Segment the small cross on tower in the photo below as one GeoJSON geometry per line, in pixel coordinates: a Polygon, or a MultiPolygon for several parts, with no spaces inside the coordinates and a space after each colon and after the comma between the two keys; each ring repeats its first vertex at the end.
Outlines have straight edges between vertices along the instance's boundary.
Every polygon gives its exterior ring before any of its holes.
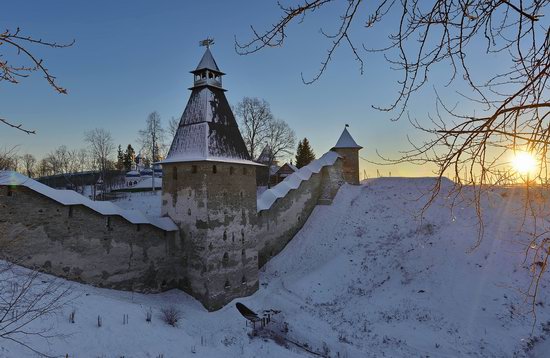
{"type": "Polygon", "coordinates": [[[212,45],[214,44],[214,39],[209,37],[208,37],[205,39],[200,41],[199,44],[201,46],[206,46],[208,48],[212,45]]]}

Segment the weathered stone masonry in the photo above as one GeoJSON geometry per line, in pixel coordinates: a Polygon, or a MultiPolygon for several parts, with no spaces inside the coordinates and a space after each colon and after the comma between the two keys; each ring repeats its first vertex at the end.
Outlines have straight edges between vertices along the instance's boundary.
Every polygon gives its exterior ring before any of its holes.
{"type": "Polygon", "coordinates": [[[164,164],[164,170],[167,175],[163,178],[162,214],[171,217],[181,229],[183,240],[184,254],[187,270],[185,281],[187,285],[186,290],[209,308],[214,309],[222,307],[227,301],[227,297],[238,297],[256,292],[258,285],[258,259],[253,229],[256,221],[256,174],[253,166],[214,162],[192,162],[184,163],[164,164]]]}
{"type": "Polygon", "coordinates": [[[23,186],[0,186],[0,244],[2,257],[58,276],[99,286],[126,290],[147,291],[157,291],[172,288],[181,287],[182,266],[178,265],[182,252],[182,247],[178,232],[168,232],[147,224],[133,224],[118,216],[104,216],[82,205],[66,206],[23,186]]]}

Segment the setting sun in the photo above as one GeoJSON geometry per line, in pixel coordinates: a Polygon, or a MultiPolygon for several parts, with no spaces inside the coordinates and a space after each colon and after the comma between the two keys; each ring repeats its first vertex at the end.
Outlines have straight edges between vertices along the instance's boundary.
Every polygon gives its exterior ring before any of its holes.
{"type": "Polygon", "coordinates": [[[534,156],[527,152],[516,152],[512,161],[512,166],[518,173],[523,175],[527,174],[532,173],[536,170],[537,166],[537,162],[534,156]]]}

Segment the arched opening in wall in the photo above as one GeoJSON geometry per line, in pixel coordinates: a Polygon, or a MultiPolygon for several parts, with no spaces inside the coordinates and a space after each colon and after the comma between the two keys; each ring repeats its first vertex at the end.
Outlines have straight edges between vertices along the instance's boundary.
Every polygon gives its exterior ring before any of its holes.
{"type": "Polygon", "coordinates": [[[227,289],[231,288],[231,284],[230,284],[229,280],[226,280],[224,286],[225,289],[227,289]]]}
{"type": "Polygon", "coordinates": [[[226,241],[227,239],[227,231],[224,231],[223,236],[223,240],[226,241]]]}
{"type": "Polygon", "coordinates": [[[112,230],[111,219],[111,217],[107,216],[106,219],[106,227],[108,230],[112,230]]]}
{"type": "Polygon", "coordinates": [[[211,79],[214,77],[214,76],[212,72],[209,72],[208,76],[210,80],[211,79]]]}
{"type": "Polygon", "coordinates": [[[229,263],[229,256],[227,252],[225,252],[223,256],[222,262],[223,266],[227,266],[229,263]]]}
{"type": "Polygon", "coordinates": [[[244,258],[246,254],[246,250],[244,249],[242,249],[242,253],[241,251],[243,258],[244,258]]]}
{"type": "Polygon", "coordinates": [[[193,173],[197,173],[197,165],[192,165],[191,172],[193,173]]]}
{"type": "Polygon", "coordinates": [[[68,216],[69,218],[73,217],[73,206],[69,206],[68,216]]]}
{"type": "Polygon", "coordinates": [[[243,274],[241,281],[242,284],[246,284],[247,282],[246,278],[243,274]]]}
{"type": "Polygon", "coordinates": [[[231,166],[229,170],[229,174],[232,175],[234,174],[234,168],[231,166]]]}
{"type": "Polygon", "coordinates": [[[245,230],[241,229],[241,243],[245,244],[244,243],[245,240],[244,235],[244,231],[245,230]]]}
{"type": "Polygon", "coordinates": [[[172,178],[173,180],[177,180],[177,167],[174,166],[172,170],[172,178]]]}
{"type": "Polygon", "coordinates": [[[140,232],[141,230],[141,228],[140,224],[137,224],[136,227],[137,232],[140,232]]]}
{"type": "Polygon", "coordinates": [[[217,166],[215,165],[213,165],[212,169],[212,173],[215,173],[213,174],[217,173],[217,166]]]}

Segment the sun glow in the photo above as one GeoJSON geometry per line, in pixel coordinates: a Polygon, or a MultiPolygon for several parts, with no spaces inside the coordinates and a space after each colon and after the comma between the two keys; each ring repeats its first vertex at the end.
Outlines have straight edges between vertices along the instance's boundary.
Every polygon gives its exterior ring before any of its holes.
{"type": "Polygon", "coordinates": [[[533,155],[527,152],[516,152],[512,160],[512,165],[515,171],[522,175],[525,175],[535,173],[537,166],[537,161],[533,155]]]}

